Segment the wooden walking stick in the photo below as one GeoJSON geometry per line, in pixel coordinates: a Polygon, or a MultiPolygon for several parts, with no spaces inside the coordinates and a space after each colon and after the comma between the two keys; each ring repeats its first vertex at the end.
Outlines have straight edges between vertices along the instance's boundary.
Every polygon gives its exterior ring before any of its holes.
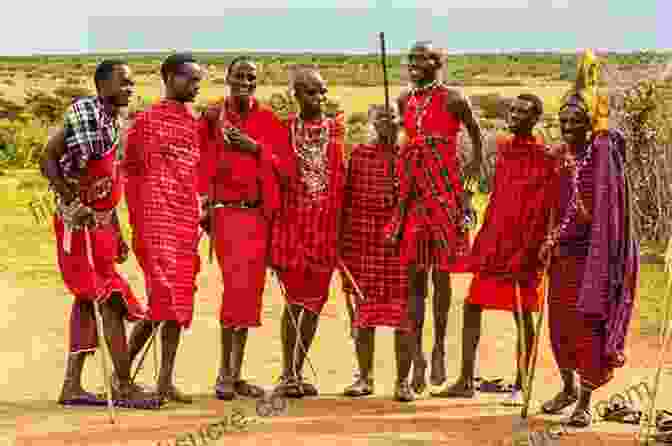
{"type": "MultiPolygon", "coordinates": [[[[544,266],[544,274],[542,279],[543,283],[543,297],[540,309],[540,312],[535,329],[533,348],[529,366],[527,369],[527,381],[524,385],[526,392],[524,392],[524,403],[521,412],[521,418],[525,419],[527,418],[532,392],[532,386],[536,370],[536,366],[540,341],[541,333],[543,326],[544,315],[550,290],[550,261],[551,257],[550,254],[544,266]]],[[[553,226],[555,214],[553,208],[550,213],[548,228],[550,234],[550,230],[553,226]]]]}
{"type": "MultiPolygon", "coordinates": [[[[648,416],[642,418],[642,425],[640,425],[640,443],[647,445],[652,437],[650,432],[652,426],[656,427],[656,402],[660,387],[660,383],[665,359],[665,355],[672,339],[672,323],[671,318],[672,314],[672,238],[671,236],[666,253],[666,265],[665,269],[668,276],[667,291],[664,317],[661,328],[660,337],[660,347],[658,357],[658,361],[651,398],[648,416]],[[641,432],[646,428],[645,433],[641,432]]],[[[670,433],[665,433],[667,437],[670,433]]]]}
{"type": "MultiPolygon", "coordinates": [[[[99,304],[96,299],[94,302],[94,315],[96,320],[97,330],[97,335],[101,360],[101,365],[107,402],[108,412],[111,424],[116,424],[116,413],[112,395],[110,375],[108,371],[106,356],[111,353],[109,352],[104,334],[104,324],[102,319],[102,315],[99,304]]],[[[92,251],[90,234],[88,229],[85,229],[86,245],[87,257],[89,264],[93,267],[92,251]]]]}

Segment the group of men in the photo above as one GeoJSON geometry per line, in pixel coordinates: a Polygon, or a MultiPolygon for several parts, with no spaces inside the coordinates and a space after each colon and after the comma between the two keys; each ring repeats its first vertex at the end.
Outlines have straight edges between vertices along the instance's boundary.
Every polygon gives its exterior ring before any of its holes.
{"type": "Polygon", "coordinates": [[[564,145],[551,149],[532,133],[544,109],[538,96],[523,93],[511,104],[509,124],[512,137],[498,139],[496,172],[483,225],[472,245],[469,235],[470,201],[464,182],[479,178],[483,158],[480,126],[465,95],[439,81],[443,58],[429,41],[413,44],[408,58],[412,87],[390,106],[372,105],[369,112],[370,142],[354,147],[347,168],[344,161],[344,115],[325,115],[326,84],[316,69],[300,69],[291,85],[300,110],[284,122],[254,97],[258,69],[249,57],[234,58],[225,74],[230,95],[214,102],[197,118],[187,106],[198,94],[204,71],[190,54],[171,54],[160,67],[166,97],[137,115],[123,138],[117,114],[131,98],[133,83],[130,67],[122,61],[105,61],[95,70],[97,97],[76,100],[65,114],[63,130],[50,140],[42,168],[58,198],[55,222],[59,264],[66,285],[75,297],[70,325],[70,350],[61,404],[105,404],[80,385],[85,356],[98,346],[94,311],[99,305],[106,339],[113,361],[113,399],[139,402],[157,395],[165,401],[191,402],[173,383],[174,365],[182,330],[192,324],[196,277],[200,269],[199,242],[206,233],[222,274],[221,353],[215,392],[218,399],[263,396],[263,389],[244,380],[241,373],[249,327],[261,326],[262,298],[268,266],[276,273],[286,302],[282,318],[283,370],[276,391],[288,397],[317,396],[319,390],[304,378],[303,372],[335,270],[341,271],[353,329],[359,373],[344,395],[362,396],[374,393],[373,364],[375,327],[394,327],[397,373],[395,400],[409,402],[426,389],[427,362],[421,350],[428,276],[432,271],[434,332],[430,380],[437,387],[446,381],[445,339],[451,299],[450,273],[474,273],[465,310],[461,378],[434,396],[468,398],[475,396],[474,369],[483,308],[510,311],[524,336],[518,339],[518,375],[509,403],[521,404],[521,392],[535,338],[531,313],[543,311],[542,300],[548,298],[553,348],[565,387],[543,410],[553,414],[578,401],[571,419],[575,426],[588,426],[590,392],[609,381],[615,368],[623,365],[624,342],[636,288],[637,268],[636,244],[631,235],[623,168],[623,137],[598,126],[592,98],[580,88],[568,94],[559,115],[564,145]],[[145,277],[148,308],[137,299],[114,265],[127,259],[129,249],[121,235],[116,208],[124,194],[133,231],[132,248],[145,277]],[[156,392],[149,392],[132,381],[131,366],[146,344],[161,331],[161,367],[156,392]],[[473,152],[469,165],[459,166],[458,135],[463,126],[472,140],[473,152]],[[123,319],[138,321],[127,341],[123,319]],[[551,278],[549,295],[545,297],[541,284],[546,271],[551,278]],[[400,126],[405,130],[405,140],[399,141],[400,126]]]}

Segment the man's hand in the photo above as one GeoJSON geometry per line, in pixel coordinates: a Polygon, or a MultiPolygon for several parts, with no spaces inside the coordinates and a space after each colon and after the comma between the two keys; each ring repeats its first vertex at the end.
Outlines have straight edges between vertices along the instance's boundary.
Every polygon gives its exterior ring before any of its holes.
{"type": "Polygon", "coordinates": [[[128,260],[130,250],[128,245],[123,238],[124,237],[119,236],[118,249],[118,253],[116,261],[116,263],[121,264],[122,264],[128,260]]]}
{"type": "Polygon", "coordinates": [[[555,245],[552,241],[546,239],[542,245],[539,251],[538,258],[541,263],[546,270],[550,263],[555,245]]]}
{"type": "Polygon", "coordinates": [[[246,134],[242,132],[237,128],[234,127],[224,128],[223,133],[225,136],[225,141],[228,139],[230,145],[238,148],[242,151],[255,154],[259,151],[259,147],[256,141],[255,141],[246,134]]]}
{"type": "Polygon", "coordinates": [[[397,245],[400,239],[401,234],[401,225],[397,223],[393,223],[385,229],[385,236],[384,241],[389,245],[397,245]]]}
{"type": "Polygon", "coordinates": [[[199,224],[206,234],[210,235],[211,227],[211,218],[209,209],[206,209],[203,213],[200,219],[199,224]]]}
{"type": "Polygon", "coordinates": [[[64,214],[64,219],[70,221],[72,225],[77,226],[91,226],[95,223],[95,219],[93,210],[87,206],[82,205],[79,200],[75,200],[71,205],[70,209],[66,211],[67,217],[64,214]]]}

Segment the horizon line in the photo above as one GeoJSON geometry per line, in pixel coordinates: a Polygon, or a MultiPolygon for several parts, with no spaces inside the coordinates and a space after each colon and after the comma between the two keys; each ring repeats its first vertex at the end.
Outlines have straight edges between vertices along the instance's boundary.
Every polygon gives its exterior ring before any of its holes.
{"type": "MultiPolygon", "coordinates": [[[[66,56],[92,56],[116,54],[169,54],[175,52],[185,52],[197,54],[231,54],[244,53],[297,55],[319,55],[332,56],[346,55],[361,56],[378,55],[379,51],[365,50],[316,50],[312,49],[300,50],[254,49],[125,49],[117,50],[101,50],[91,51],[87,50],[73,51],[48,51],[19,55],[4,55],[0,54],[0,58],[15,57],[66,56]]],[[[578,49],[493,49],[487,50],[483,49],[469,50],[445,50],[445,55],[463,55],[480,54],[484,55],[505,54],[576,54],[585,48],[578,49]]],[[[659,53],[672,52],[672,48],[651,49],[647,48],[635,49],[609,49],[601,48],[596,50],[601,53],[618,54],[632,54],[644,51],[659,53]]],[[[406,54],[408,50],[386,50],[387,54],[397,56],[406,54]]]]}

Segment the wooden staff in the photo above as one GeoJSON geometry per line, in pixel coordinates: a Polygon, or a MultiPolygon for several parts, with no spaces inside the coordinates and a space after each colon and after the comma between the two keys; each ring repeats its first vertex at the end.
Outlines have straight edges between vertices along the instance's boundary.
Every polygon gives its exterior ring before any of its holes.
{"type": "Polygon", "coordinates": [[[389,92],[389,85],[387,73],[386,48],[384,31],[379,33],[381,48],[381,62],[383,74],[383,80],[385,100],[385,106],[386,112],[389,112],[390,107],[389,92]]]}

